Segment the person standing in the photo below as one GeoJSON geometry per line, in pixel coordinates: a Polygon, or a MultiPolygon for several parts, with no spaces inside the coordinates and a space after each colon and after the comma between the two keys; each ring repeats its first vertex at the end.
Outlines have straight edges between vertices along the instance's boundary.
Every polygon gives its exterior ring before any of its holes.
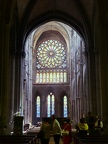
{"type": "Polygon", "coordinates": [[[61,128],[60,124],[56,118],[55,115],[53,115],[51,116],[52,122],[52,132],[55,144],[59,144],[61,136],[61,128]]]}
{"type": "Polygon", "coordinates": [[[43,136],[39,139],[41,140],[41,144],[49,144],[50,136],[51,128],[51,124],[49,123],[47,118],[45,118],[40,129],[41,132],[42,130],[43,136]]]}
{"type": "Polygon", "coordinates": [[[71,126],[70,119],[66,119],[66,124],[65,122],[62,128],[63,129],[69,132],[69,134],[68,135],[64,135],[63,138],[63,144],[70,144],[72,141],[71,126]]]}

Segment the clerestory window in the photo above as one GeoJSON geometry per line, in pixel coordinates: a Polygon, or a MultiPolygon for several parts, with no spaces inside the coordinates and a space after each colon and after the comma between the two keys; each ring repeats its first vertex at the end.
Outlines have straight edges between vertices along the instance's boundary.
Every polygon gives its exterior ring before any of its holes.
{"type": "Polygon", "coordinates": [[[37,49],[36,64],[36,83],[66,83],[67,81],[67,53],[66,48],[62,42],[52,39],[53,40],[47,40],[43,42],[39,45],[37,49]]]}

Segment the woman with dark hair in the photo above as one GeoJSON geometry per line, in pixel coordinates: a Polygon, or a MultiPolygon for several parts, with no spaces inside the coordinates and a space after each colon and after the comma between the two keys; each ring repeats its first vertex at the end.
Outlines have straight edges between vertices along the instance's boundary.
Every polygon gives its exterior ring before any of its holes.
{"type": "Polygon", "coordinates": [[[63,139],[63,144],[70,144],[72,140],[71,130],[71,126],[70,119],[66,119],[64,124],[62,128],[63,129],[66,131],[68,131],[68,134],[66,135],[62,135],[63,139]]]}

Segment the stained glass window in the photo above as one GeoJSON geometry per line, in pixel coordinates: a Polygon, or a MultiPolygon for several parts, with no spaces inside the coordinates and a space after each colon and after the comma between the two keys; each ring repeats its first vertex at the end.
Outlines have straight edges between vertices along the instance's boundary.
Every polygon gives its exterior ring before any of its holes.
{"type": "Polygon", "coordinates": [[[50,117],[53,113],[54,115],[55,109],[55,103],[54,94],[53,96],[52,92],[48,95],[47,100],[47,116],[50,117]]]}
{"type": "Polygon", "coordinates": [[[63,111],[64,117],[67,117],[68,115],[67,102],[67,96],[64,96],[63,99],[63,111]]]}
{"type": "Polygon", "coordinates": [[[67,82],[67,63],[66,56],[67,54],[65,46],[59,41],[55,40],[47,40],[43,42],[38,46],[37,50],[36,63],[36,83],[63,83],[67,82]]]}
{"type": "Polygon", "coordinates": [[[37,96],[36,99],[36,117],[40,117],[40,96],[37,96]]]}

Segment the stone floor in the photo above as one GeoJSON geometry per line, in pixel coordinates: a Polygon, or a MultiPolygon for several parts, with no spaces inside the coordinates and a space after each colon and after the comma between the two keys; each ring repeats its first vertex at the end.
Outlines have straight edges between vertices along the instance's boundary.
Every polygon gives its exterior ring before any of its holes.
{"type": "MultiPolygon", "coordinates": [[[[49,144],[55,144],[52,136],[50,139],[50,140],[49,144]]],[[[63,144],[62,139],[60,140],[60,144],[63,144]]],[[[75,144],[73,142],[70,144],[75,144]]]]}
{"type": "MultiPolygon", "coordinates": [[[[55,144],[52,136],[50,139],[50,140],[49,144],[55,144]]],[[[60,140],[60,144],[63,144],[62,140],[60,140]]]]}
{"type": "MultiPolygon", "coordinates": [[[[39,128],[37,127],[35,127],[31,129],[27,132],[29,136],[30,135],[36,135],[37,133],[38,131],[39,133],[39,128]]],[[[50,139],[50,140],[49,144],[55,144],[52,136],[50,139]]],[[[62,138],[60,141],[60,144],[63,144],[62,138]]],[[[40,142],[39,141],[39,143],[40,143],[40,142]]]]}

